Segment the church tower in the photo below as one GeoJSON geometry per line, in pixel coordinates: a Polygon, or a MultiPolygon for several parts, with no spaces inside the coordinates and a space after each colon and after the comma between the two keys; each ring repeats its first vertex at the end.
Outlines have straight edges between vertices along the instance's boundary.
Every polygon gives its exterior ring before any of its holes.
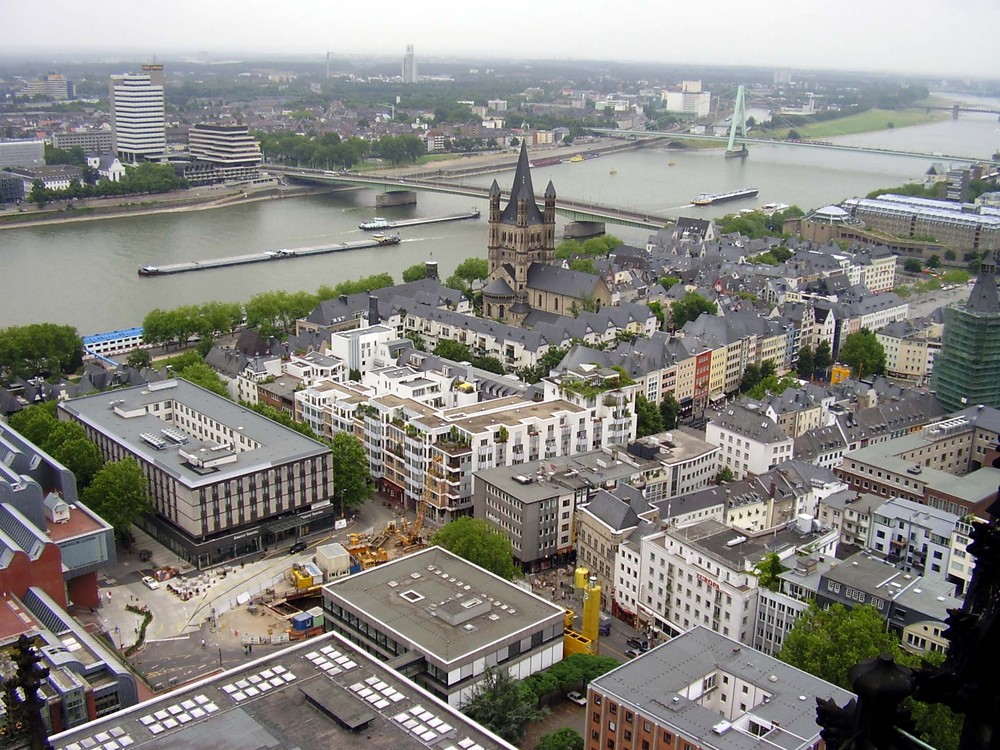
{"type": "Polygon", "coordinates": [[[551,265],[554,261],[555,239],[555,189],[550,180],[544,195],[544,211],[537,205],[532,184],[526,144],[523,140],[508,204],[500,210],[500,190],[496,180],[491,187],[490,195],[488,259],[491,283],[484,290],[484,316],[519,324],[530,310],[527,288],[529,267],[535,263],[551,265]]]}

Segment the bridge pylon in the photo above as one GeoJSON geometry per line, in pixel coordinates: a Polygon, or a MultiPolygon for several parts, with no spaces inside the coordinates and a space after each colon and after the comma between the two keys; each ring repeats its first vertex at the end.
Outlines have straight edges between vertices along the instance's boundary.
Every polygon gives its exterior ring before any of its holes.
{"type": "Polygon", "coordinates": [[[725,153],[725,158],[742,158],[748,156],[748,151],[745,141],[747,134],[747,118],[745,100],[745,85],[740,84],[737,91],[734,109],[732,117],[727,149],[725,153]],[[740,140],[739,148],[735,148],[738,131],[740,140]]]}

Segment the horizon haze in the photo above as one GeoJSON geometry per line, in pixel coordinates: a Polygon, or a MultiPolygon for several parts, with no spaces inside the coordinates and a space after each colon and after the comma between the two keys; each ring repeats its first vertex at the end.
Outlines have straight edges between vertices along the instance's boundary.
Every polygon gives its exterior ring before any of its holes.
{"type": "Polygon", "coordinates": [[[837,6],[826,3],[761,0],[751,4],[734,0],[680,4],[638,0],[624,7],[591,0],[566,4],[543,0],[524,12],[520,6],[492,7],[442,0],[430,12],[399,0],[388,0],[375,7],[300,0],[280,6],[258,0],[213,0],[209,3],[156,5],[155,12],[122,0],[103,2],[98,16],[90,6],[64,0],[53,0],[45,5],[44,24],[34,6],[13,3],[4,9],[5,55],[32,59],[86,55],[122,56],[133,51],[141,60],[178,54],[241,57],[293,55],[370,55],[403,56],[407,44],[414,44],[418,61],[456,57],[474,59],[565,59],[668,64],[874,71],[942,77],[989,78],[1000,68],[1000,50],[984,41],[977,55],[954,53],[956,39],[982,37],[981,30],[1000,26],[1000,4],[994,0],[971,0],[956,6],[939,0],[886,0],[865,4],[850,2],[837,6]],[[87,34],[88,26],[101,33],[87,34]]]}

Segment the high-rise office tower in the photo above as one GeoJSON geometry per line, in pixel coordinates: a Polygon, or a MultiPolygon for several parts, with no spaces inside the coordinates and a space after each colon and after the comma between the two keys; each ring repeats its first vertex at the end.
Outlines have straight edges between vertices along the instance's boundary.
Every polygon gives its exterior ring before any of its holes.
{"type": "Polygon", "coordinates": [[[164,80],[162,64],[143,65],[141,74],[112,77],[109,90],[114,151],[122,163],[133,163],[150,160],[158,160],[164,157],[166,150],[164,80]]]}
{"type": "Polygon", "coordinates": [[[415,58],[414,49],[413,45],[407,45],[406,52],[403,59],[402,68],[402,79],[404,83],[414,83],[418,81],[417,64],[415,58]]]}

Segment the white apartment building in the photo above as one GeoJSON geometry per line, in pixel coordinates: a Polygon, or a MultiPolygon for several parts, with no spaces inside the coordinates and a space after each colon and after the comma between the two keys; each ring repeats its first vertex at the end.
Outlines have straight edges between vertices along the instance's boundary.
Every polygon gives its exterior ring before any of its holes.
{"type": "Polygon", "coordinates": [[[868,547],[871,531],[872,513],[885,503],[885,499],[876,495],[845,489],[820,500],[818,518],[824,528],[832,528],[838,531],[841,543],[861,548],[868,547]]]}
{"type": "Polygon", "coordinates": [[[950,551],[948,562],[947,580],[957,584],[958,595],[962,596],[967,591],[975,565],[975,558],[966,550],[970,543],[974,520],[981,520],[967,517],[960,520],[951,534],[949,543],[950,551]]]}
{"type": "Polygon", "coordinates": [[[664,91],[661,97],[667,111],[692,115],[698,118],[706,117],[710,114],[711,98],[711,92],[703,91],[701,81],[685,81],[680,85],[680,90],[664,91]]]}
{"type": "Polygon", "coordinates": [[[627,445],[627,453],[642,460],[643,472],[640,479],[632,484],[642,490],[645,498],[651,502],[690,494],[706,488],[714,479],[717,472],[717,456],[718,448],[692,434],[679,429],[643,438],[627,445]]]}
{"type": "Polygon", "coordinates": [[[143,65],[143,74],[135,75],[112,76],[109,90],[114,153],[125,164],[161,159],[166,151],[164,83],[163,65],[143,65]]]}
{"type": "Polygon", "coordinates": [[[184,169],[185,178],[192,184],[204,184],[227,181],[244,181],[260,179],[260,167],[263,160],[259,144],[245,125],[194,124],[189,131],[189,154],[195,161],[184,169]]]}
{"type": "Polygon", "coordinates": [[[775,655],[780,651],[785,638],[794,626],[800,615],[808,608],[810,601],[815,598],[821,576],[836,564],[836,559],[810,555],[803,557],[797,556],[794,561],[788,561],[790,569],[780,574],[779,590],[775,591],[759,586],[755,629],[751,645],[766,654],[775,655]]]}
{"type": "Polygon", "coordinates": [[[343,361],[349,371],[357,371],[363,374],[373,367],[379,347],[397,337],[396,331],[391,327],[384,325],[374,325],[363,328],[335,332],[331,334],[329,354],[343,361]]]}
{"type": "Polygon", "coordinates": [[[710,421],[706,427],[706,442],[719,447],[718,460],[720,469],[729,468],[738,480],[750,474],[761,474],[792,458],[793,439],[784,434],[778,426],[764,413],[748,405],[736,403],[727,406],[718,419],[710,421]]]}
{"type": "Polygon", "coordinates": [[[894,497],[873,512],[871,526],[870,547],[905,571],[942,579],[947,575],[953,533],[960,519],[957,515],[910,500],[894,497]]]}
{"type": "Polygon", "coordinates": [[[929,381],[933,368],[934,360],[942,345],[943,324],[930,321],[923,322],[904,320],[886,326],[876,332],[876,337],[886,353],[886,373],[891,377],[907,380],[921,384],[929,381]]]}
{"type": "Polygon", "coordinates": [[[756,535],[710,520],[681,528],[674,528],[642,539],[638,607],[639,619],[657,633],[672,637],[700,625],[749,645],[753,640],[756,619],[758,578],[753,573],[754,566],[772,551],[785,561],[807,548],[814,554],[833,557],[837,544],[837,534],[832,531],[813,531],[811,519],[792,523],[779,530],[770,530],[756,535]]]}

